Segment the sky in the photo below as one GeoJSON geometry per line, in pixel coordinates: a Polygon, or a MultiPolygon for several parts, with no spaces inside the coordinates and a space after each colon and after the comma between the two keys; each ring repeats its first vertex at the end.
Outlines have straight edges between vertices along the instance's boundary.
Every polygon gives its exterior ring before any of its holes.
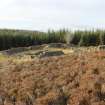
{"type": "Polygon", "coordinates": [[[0,28],[20,29],[30,30],[34,30],[47,31],[48,29],[52,29],[56,30],[64,28],[73,29],[90,29],[94,28],[105,29],[105,0],[0,0],[0,28]]]}

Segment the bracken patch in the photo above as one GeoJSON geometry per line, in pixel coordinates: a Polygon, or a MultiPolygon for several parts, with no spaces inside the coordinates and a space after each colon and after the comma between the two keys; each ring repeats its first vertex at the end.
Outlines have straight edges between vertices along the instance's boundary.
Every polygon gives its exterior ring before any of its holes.
{"type": "Polygon", "coordinates": [[[7,62],[8,62],[6,66],[1,66],[4,71],[0,72],[0,105],[105,105],[105,61],[103,58],[104,54],[105,55],[103,51],[101,52],[102,51],[98,52],[89,53],[83,53],[80,55],[76,53],[70,55],[56,56],[38,59],[33,59],[28,61],[17,63],[13,61],[13,62],[8,60],[7,62]]]}

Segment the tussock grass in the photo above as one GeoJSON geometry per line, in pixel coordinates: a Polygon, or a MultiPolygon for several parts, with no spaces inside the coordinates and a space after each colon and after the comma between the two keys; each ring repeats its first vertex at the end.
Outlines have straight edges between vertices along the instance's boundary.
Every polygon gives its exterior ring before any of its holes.
{"type": "Polygon", "coordinates": [[[3,60],[7,59],[8,57],[0,53],[0,61],[3,60]]]}

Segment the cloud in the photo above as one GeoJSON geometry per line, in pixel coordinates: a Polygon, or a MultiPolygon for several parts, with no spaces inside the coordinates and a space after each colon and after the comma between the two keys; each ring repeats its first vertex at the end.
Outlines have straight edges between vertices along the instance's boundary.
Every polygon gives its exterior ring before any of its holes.
{"type": "Polygon", "coordinates": [[[58,29],[61,28],[66,27],[71,28],[80,27],[96,27],[100,28],[104,27],[105,29],[105,20],[104,22],[105,17],[104,13],[105,9],[105,0],[65,0],[0,0],[0,27],[7,28],[16,28],[29,29],[33,29],[46,30],[50,28],[58,29]]]}

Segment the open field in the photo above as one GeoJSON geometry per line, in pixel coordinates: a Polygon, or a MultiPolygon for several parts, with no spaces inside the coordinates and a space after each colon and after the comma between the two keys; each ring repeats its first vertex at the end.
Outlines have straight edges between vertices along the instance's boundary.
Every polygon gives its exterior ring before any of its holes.
{"type": "Polygon", "coordinates": [[[51,45],[44,45],[38,47],[38,46],[33,49],[26,51],[18,53],[12,53],[12,55],[8,55],[7,53],[2,52],[3,55],[0,58],[1,58],[0,63],[0,105],[105,105],[105,51],[100,51],[93,47],[91,48],[79,48],[51,47],[51,45]]]}

